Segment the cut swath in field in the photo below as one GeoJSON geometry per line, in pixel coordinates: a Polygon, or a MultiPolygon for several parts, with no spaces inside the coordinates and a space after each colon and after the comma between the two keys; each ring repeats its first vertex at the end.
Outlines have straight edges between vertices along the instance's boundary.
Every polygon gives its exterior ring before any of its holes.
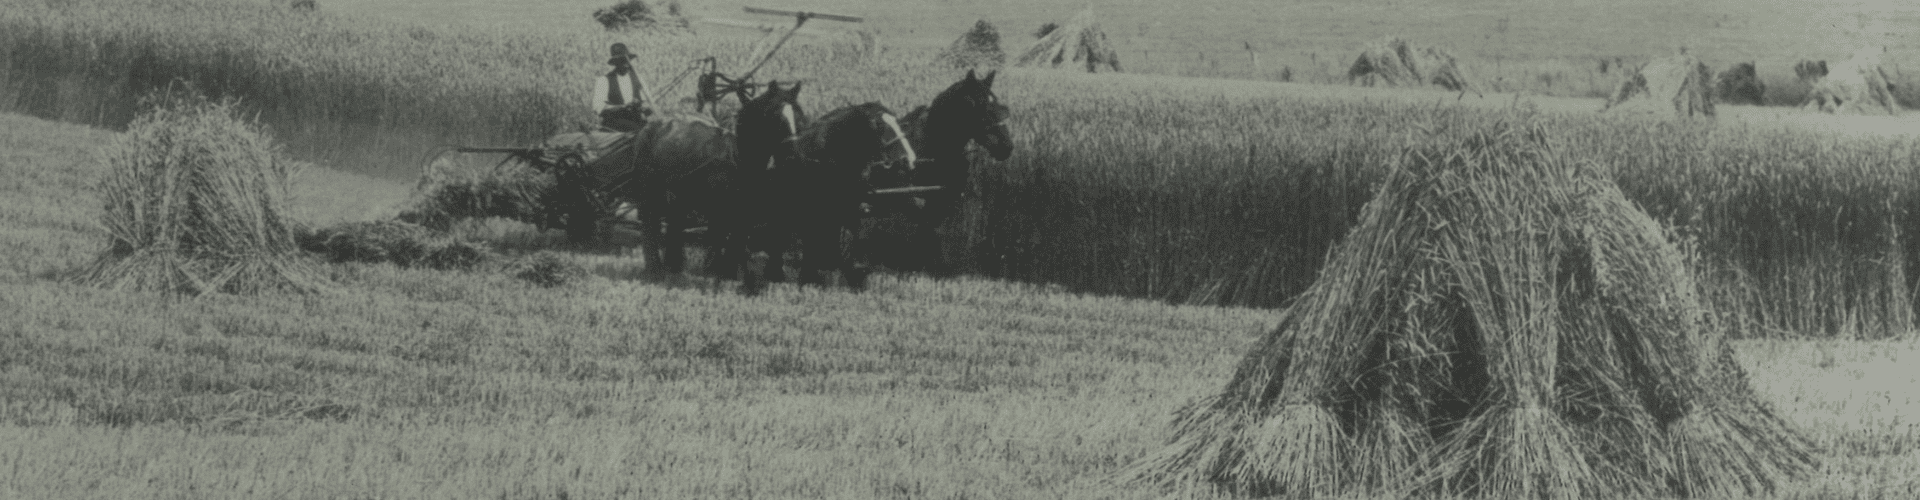
{"type": "Polygon", "coordinates": [[[1488,498],[1600,498],[1657,496],[1752,495],[1772,490],[1814,469],[1811,446],[1756,398],[1724,340],[1724,330],[1701,298],[1686,256],[1657,224],[1590,165],[1568,165],[1549,150],[1543,128],[1498,125],[1457,144],[1409,147],[1313,285],[1283,315],[1280,324],[1248,353],[1223,391],[1178,411],[1168,447],[1140,460],[1126,472],[1126,479],[1166,487],[1207,483],[1235,493],[1302,498],[1353,494],[1488,498]]]}
{"type": "Polygon", "coordinates": [[[75,281],[114,290],[161,291],[201,295],[213,293],[253,293],[273,289],[312,291],[323,289],[325,280],[298,254],[288,201],[289,161],[279,154],[270,137],[253,124],[237,117],[234,102],[212,102],[192,90],[157,94],[148,100],[149,110],[134,120],[128,130],[107,147],[104,159],[111,170],[97,188],[105,207],[101,222],[111,239],[106,252],[74,276],[75,281]]]}
{"type": "Polygon", "coordinates": [[[458,269],[472,269],[489,257],[490,250],[484,246],[461,240],[408,222],[381,220],[377,221],[352,222],[302,233],[296,237],[302,249],[325,257],[333,263],[351,262],[390,263],[403,267],[420,266],[443,270],[458,269]]]}

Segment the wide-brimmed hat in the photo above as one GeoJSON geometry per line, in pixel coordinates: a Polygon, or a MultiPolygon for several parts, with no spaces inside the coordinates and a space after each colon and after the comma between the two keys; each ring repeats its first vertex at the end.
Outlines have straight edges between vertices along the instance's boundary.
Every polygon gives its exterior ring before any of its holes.
{"type": "Polygon", "coordinates": [[[636,55],[632,54],[624,43],[613,43],[610,49],[611,58],[609,60],[609,64],[618,64],[619,62],[637,59],[636,55]]]}

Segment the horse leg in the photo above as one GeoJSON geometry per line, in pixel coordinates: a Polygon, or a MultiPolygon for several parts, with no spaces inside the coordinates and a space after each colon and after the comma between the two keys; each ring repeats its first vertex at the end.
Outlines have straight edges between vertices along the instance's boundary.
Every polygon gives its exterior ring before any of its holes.
{"type": "Polygon", "coordinates": [[[785,282],[787,278],[784,268],[785,263],[784,255],[788,247],[779,233],[763,223],[743,226],[747,230],[738,236],[740,242],[737,247],[741,252],[740,258],[750,267],[757,253],[765,253],[767,257],[759,267],[761,276],[768,282],[785,282]]]}
{"type": "Polygon", "coordinates": [[[723,266],[724,272],[737,273],[741,280],[740,293],[747,296],[756,296],[764,292],[768,285],[767,277],[765,271],[753,268],[753,241],[751,229],[748,225],[735,226],[724,236],[725,240],[721,243],[724,248],[726,262],[723,266]]]}
{"type": "Polygon", "coordinates": [[[662,262],[665,272],[670,275],[683,273],[685,269],[685,245],[687,238],[684,231],[688,221],[685,213],[676,207],[670,213],[662,218],[664,223],[662,229],[662,262]]]}
{"type": "Polygon", "coordinates": [[[652,278],[665,277],[669,272],[665,248],[668,242],[663,230],[666,220],[661,206],[650,202],[642,202],[634,206],[641,233],[640,243],[645,275],[652,278]]]}
{"type": "Polygon", "coordinates": [[[844,249],[844,254],[840,256],[842,274],[850,289],[857,292],[866,290],[871,271],[865,226],[857,216],[844,224],[845,230],[836,232],[846,241],[837,247],[844,249]]]}
{"type": "Polygon", "coordinates": [[[707,242],[704,266],[704,272],[711,276],[726,278],[738,278],[739,256],[742,252],[734,248],[745,244],[736,241],[736,233],[731,226],[710,219],[704,240],[707,242]]]}
{"type": "Polygon", "coordinates": [[[574,176],[563,173],[559,176],[560,212],[565,218],[565,230],[570,244],[578,247],[588,245],[596,240],[599,219],[601,215],[593,199],[593,195],[584,186],[585,182],[574,176]]]}
{"type": "Polygon", "coordinates": [[[801,285],[826,285],[826,271],[839,267],[841,259],[840,233],[841,227],[836,224],[820,222],[816,220],[807,224],[800,237],[803,255],[801,260],[800,281],[801,285]]]}
{"type": "Polygon", "coordinates": [[[936,278],[948,278],[955,274],[945,255],[945,247],[940,229],[953,213],[958,200],[951,197],[936,195],[925,200],[925,205],[913,216],[914,229],[908,246],[915,270],[928,274],[936,278]]]}
{"type": "Polygon", "coordinates": [[[939,259],[938,237],[932,226],[916,221],[914,228],[908,239],[905,250],[909,255],[905,257],[905,270],[910,272],[923,273],[928,272],[935,267],[933,263],[939,259]]]}
{"type": "Polygon", "coordinates": [[[567,210],[566,217],[567,221],[565,230],[570,244],[583,247],[594,243],[597,239],[598,212],[588,203],[581,202],[572,204],[567,210]]]}

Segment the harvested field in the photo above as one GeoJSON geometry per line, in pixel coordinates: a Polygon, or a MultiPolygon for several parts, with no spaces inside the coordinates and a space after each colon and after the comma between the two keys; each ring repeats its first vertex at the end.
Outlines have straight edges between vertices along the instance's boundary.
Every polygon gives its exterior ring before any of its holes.
{"type": "MultiPolygon", "coordinates": [[[[1782,483],[1771,498],[1903,498],[1920,488],[1920,408],[1911,361],[1920,351],[1911,336],[1914,280],[1913,118],[1810,115],[1777,108],[1728,107],[1713,124],[1593,114],[1600,100],[1184,79],[1152,75],[1007,70],[995,86],[1011,111],[1017,151],[1008,162],[977,162],[979,194],[966,214],[972,276],[951,280],[882,275],[865,295],[779,286],[751,301],[700,281],[642,283],[635,258],[554,251],[560,238],[496,219],[454,230],[505,255],[479,273],[350,261],[320,267],[353,293],[313,296],[268,293],[188,301],[64,284],[49,278],[84,264],[106,244],[91,186],[106,171],[89,156],[114,133],[0,114],[0,246],[11,258],[0,276],[0,472],[0,491],[27,498],[333,496],[363,498],[1158,498],[1160,493],[1111,481],[1125,467],[1177,438],[1169,418],[1236,379],[1234,364],[1286,320],[1277,310],[1179,304],[1285,306],[1312,286],[1334,246],[1350,235],[1388,164],[1417,139],[1454,144],[1495,121],[1536,120],[1557,143],[1554,162],[1580,164],[1621,188],[1612,203],[1636,206],[1698,256],[1698,281],[1755,396],[1812,443],[1823,470],[1806,480],[1782,483]]],[[[145,3],[19,2],[0,10],[0,65],[0,98],[1,106],[113,126],[121,98],[165,72],[195,75],[262,105],[259,115],[305,159],[388,179],[316,169],[294,176],[292,214],[318,228],[394,217],[419,171],[420,151],[446,144],[528,145],[568,120],[585,70],[609,40],[511,20],[483,29],[330,18],[355,0],[328,0],[302,24],[245,10],[183,13],[197,1],[145,3]],[[140,58],[143,74],[100,62],[140,58]],[[289,33],[298,43],[262,42],[289,33]]],[[[919,54],[850,58],[797,49],[766,74],[808,79],[810,109],[874,99],[909,110],[959,75],[919,54]]],[[[1538,52],[1571,45],[1638,54],[1631,45],[1591,45],[1570,26],[1519,19],[1511,32],[1538,52]]],[[[646,69],[671,76],[682,52],[746,53],[730,41],[662,48],[646,69]]],[[[1544,412],[1523,408],[1478,423],[1538,430],[1544,412]]],[[[1276,7],[1349,36],[1365,29],[1276,7]]],[[[1551,10],[1560,24],[1578,7],[1549,2],[1512,11],[1551,10]]],[[[1115,37],[1165,28],[1108,20],[1115,37]]],[[[1391,19],[1383,5],[1357,4],[1348,13],[1391,19]]],[[[1708,22],[1664,10],[1646,23],[1708,22]]],[[[1677,426],[1701,436],[1724,430],[1695,420],[1677,426]]],[[[1459,19],[1429,14],[1422,23],[1457,29],[1459,19]]],[[[1553,439],[1512,444],[1552,451],[1553,439]]],[[[1790,67],[1744,53],[1762,69],[1790,67]]]]}
{"type": "MultiPolygon", "coordinates": [[[[1907,280],[1907,210],[1910,169],[1901,127],[1877,127],[1881,123],[1786,114],[1768,107],[1737,110],[1763,119],[1714,126],[1591,116],[1598,102],[1490,94],[1484,97],[1410,89],[1366,89],[1120,74],[1012,70],[1002,77],[1001,97],[1011,108],[1017,151],[1007,163],[977,162],[979,197],[963,218],[980,231],[958,236],[969,273],[1066,285],[1077,291],[1146,297],[1175,302],[1278,306],[1304,290],[1333,242],[1344,235],[1383,163],[1417,126],[1458,129],[1510,114],[1539,114],[1572,145],[1568,154],[1605,161],[1622,190],[1661,221],[1695,228],[1708,261],[1722,270],[1708,285],[1728,310],[1766,311],[1739,334],[1874,336],[1910,328],[1907,280]]],[[[552,131],[552,121],[523,117],[566,115],[576,82],[498,81],[457,76],[495,73],[480,63],[523,68],[510,74],[544,74],[570,50],[599,54],[601,41],[525,31],[485,37],[452,28],[377,24],[352,26],[323,21],[287,29],[314,42],[303,62],[343,67],[339,80],[299,79],[292,91],[313,99],[279,99],[260,116],[278,130],[295,130],[293,153],[320,151],[308,160],[339,160],[337,143],[364,144],[352,152],[402,162],[409,181],[425,152],[448,142],[498,146],[530,143],[552,131]],[[412,57],[448,63],[443,75],[418,79],[418,86],[362,84],[349,80],[405,81],[414,69],[382,64],[412,57]],[[392,42],[383,61],[354,58],[357,49],[320,41],[353,37],[392,42]],[[406,107],[442,86],[501,99],[462,99],[458,105],[406,107]],[[328,107],[339,98],[365,95],[409,101],[377,113],[351,106],[328,107]],[[476,47],[510,56],[488,61],[448,58],[476,47]]],[[[929,62],[836,59],[831,53],[796,50],[777,59],[767,74],[818,79],[822,91],[808,93],[808,106],[877,100],[903,110],[924,102],[956,75],[929,62]]],[[[228,47],[283,47],[212,29],[197,15],[167,26],[204,44],[154,52],[155,67],[220,76],[226,92],[260,96],[298,73],[275,73],[273,58],[228,47]],[[200,65],[194,51],[228,54],[218,69],[200,65]]],[[[78,60],[104,60],[154,32],[83,29],[70,18],[35,18],[32,10],[13,10],[4,17],[49,35],[31,45],[78,60]],[[105,43],[85,45],[88,36],[109,36],[105,43]]],[[[123,26],[130,10],[100,12],[93,26],[123,26]]],[[[652,59],[648,71],[671,75],[673,59],[652,59]]],[[[50,65],[54,74],[87,75],[76,66],[50,65]]],[[[718,44],[690,50],[743,53],[718,44]]],[[[101,103],[86,103],[71,114],[84,116],[101,103]]]]}
{"type": "MultiPolygon", "coordinates": [[[[948,281],[882,278],[865,296],[777,287],[760,300],[602,278],[597,263],[575,284],[546,289],[508,277],[348,263],[330,268],[355,294],[298,298],[274,294],[187,302],[59,284],[34,274],[82,264],[102,239],[85,186],[102,171],[83,154],[112,133],[0,113],[0,234],[0,244],[14,259],[0,270],[0,334],[6,392],[0,396],[0,464],[11,492],[30,498],[127,497],[251,498],[263,491],[370,497],[526,498],[643,496],[664,498],[825,497],[1159,498],[1156,493],[1107,482],[1122,465],[1159,447],[1172,435],[1166,421],[1173,410],[1222,387],[1237,359],[1279,320],[1272,310],[1175,306],[970,278],[948,281]]],[[[1910,358],[1920,354],[1913,341],[1735,340],[1735,359],[1748,370],[1755,391],[1822,449],[1823,474],[1774,498],[1896,498],[1918,487],[1920,446],[1910,358]]],[[[377,180],[310,173],[293,190],[379,190],[377,180]]],[[[299,198],[296,212],[346,218],[325,200],[299,198]]]]}

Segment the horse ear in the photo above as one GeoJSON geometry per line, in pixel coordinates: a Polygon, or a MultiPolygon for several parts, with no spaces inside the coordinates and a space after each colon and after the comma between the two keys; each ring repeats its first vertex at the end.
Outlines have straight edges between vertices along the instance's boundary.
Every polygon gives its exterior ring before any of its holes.
{"type": "Polygon", "coordinates": [[[994,79],[997,75],[997,70],[993,70],[988,73],[984,78],[980,80],[983,86],[990,88],[993,84],[994,79]]]}
{"type": "Polygon", "coordinates": [[[803,82],[795,82],[786,92],[788,98],[792,99],[796,99],[800,91],[803,82]]]}
{"type": "Polygon", "coordinates": [[[777,80],[773,80],[768,83],[766,91],[766,95],[776,96],[780,94],[782,91],[777,80]]]}
{"type": "Polygon", "coordinates": [[[973,81],[977,80],[976,74],[974,69],[969,69],[965,77],[965,81],[973,81]]]}

